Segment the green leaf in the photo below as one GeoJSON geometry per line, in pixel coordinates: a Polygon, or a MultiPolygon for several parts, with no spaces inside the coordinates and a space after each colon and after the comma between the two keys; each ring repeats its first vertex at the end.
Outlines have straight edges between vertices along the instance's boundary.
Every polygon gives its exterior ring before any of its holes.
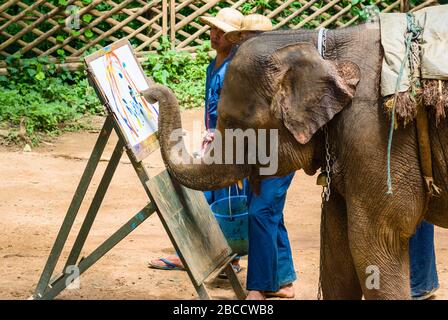
{"type": "Polygon", "coordinates": [[[72,36],[77,37],[81,34],[78,30],[72,30],[71,33],[72,36]]]}
{"type": "Polygon", "coordinates": [[[61,48],[57,50],[57,54],[61,56],[64,56],[65,54],[65,50],[61,48]]]}
{"type": "Polygon", "coordinates": [[[163,69],[161,76],[162,83],[165,85],[167,85],[167,80],[169,76],[170,75],[168,71],[164,70],[163,69]]]}
{"type": "Polygon", "coordinates": [[[357,7],[352,7],[350,11],[353,16],[356,16],[360,14],[358,13],[362,10],[357,7]]]}
{"type": "Polygon", "coordinates": [[[90,22],[93,18],[94,17],[90,14],[85,14],[82,16],[82,20],[87,23],[91,23],[90,22]]]}
{"type": "Polygon", "coordinates": [[[39,56],[37,59],[38,62],[45,64],[49,63],[49,57],[47,56],[39,56]]]}
{"type": "Polygon", "coordinates": [[[18,60],[20,59],[20,55],[19,54],[16,54],[8,56],[5,60],[8,65],[10,65],[14,63],[14,61],[18,60]]]}
{"type": "Polygon", "coordinates": [[[26,71],[30,77],[34,77],[36,74],[37,73],[36,70],[29,68],[27,69],[26,70],[26,71]]]}
{"type": "Polygon", "coordinates": [[[67,4],[67,0],[58,0],[58,4],[64,6],[68,5],[67,4]]]}
{"type": "Polygon", "coordinates": [[[158,70],[162,69],[163,65],[161,63],[157,63],[153,68],[152,70],[154,71],[158,71],[158,70]]]}
{"type": "Polygon", "coordinates": [[[58,35],[56,38],[57,41],[62,42],[66,39],[65,38],[63,35],[58,35]]]}
{"type": "Polygon", "coordinates": [[[45,77],[45,76],[44,72],[41,71],[37,73],[35,77],[37,80],[41,81],[46,78],[45,77]]]}
{"type": "Polygon", "coordinates": [[[19,70],[17,68],[11,67],[9,67],[7,68],[10,74],[14,74],[18,73],[19,70]]]}
{"type": "Polygon", "coordinates": [[[93,2],[91,1],[93,0],[82,0],[82,3],[87,5],[93,2]]]}
{"type": "Polygon", "coordinates": [[[360,1],[361,0],[352,0],[351,2],[352,6],[353,6],[357,5],[360,1]]]}
{"type": "Polygon", "coordinates": [[[84,34],[87,38],[92,38],[94,36],[93,32],[89,29],[85,31],[84,34]]]}

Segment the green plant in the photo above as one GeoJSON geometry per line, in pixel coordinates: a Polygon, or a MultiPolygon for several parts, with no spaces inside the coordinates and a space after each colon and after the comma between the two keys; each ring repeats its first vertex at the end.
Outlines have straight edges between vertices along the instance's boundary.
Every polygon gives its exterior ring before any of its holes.
{"type": "Polygon", "coordinates": [[[65,69],[58,70],[48,57],[41,57],[29,59],[23,59],[18,55],[13,55],[6,58],[8,76],[0,76],[0,122],[6,122],[13,127],[24,127],[27,134],[33,142],[38,142],[38,132],[44,132],[50,134],[57,134],[84,114],[89,113],[101,113],[103,109],[94,91],[89,85],[83,71],[71,72],[65,69]]]}
{"type": "Polygon", "coordinates": [[[350,11],[353,16],[359,16],[360,20],[360,21],[364,22],[370,18],[375,14],[379,14],[380,10],[375,4],[376,0],[352,0],[351,3],[352,6],[350,11]]]}
{"type": "MultiPolygon", "coordinates": [[[[12,126],[11,137],[14,139],[16,130],[25,128],[27,134],[37,142],[38,132],[55,133],[68,129],[77,118],[86,113],[102,113],[103,109],[94,92],[87,82],[84,72],[57,68],[49,57],[34,57],[35,53],[31,50],[21,54],[12,54],[24,47],[19,42],[12,42],[3,51],[11,54],[5,58],[0,58],[6,62],[8,75],[0,76],[0,122],[8,122],[8,127],[12,126]]],[[[183,108],[192,108],[202,106],[205,93],[206,68],[210,60],[209,53],[210,49],[209,36],[205,31],[197,38],[205,43],[194,54],[172,50],[169,38],[163,38],[155,53],[148,55],[144,65],[145,72],[156,81],[172,88],[183,108]]],[[[342,8],[351,8],[347,11],[326,27],[334,28],[351,21],[357,23],[367,20],[377,12],[371,5],[376,3],[381,11],[397,1],[393,0],[340,0],[337,7],[327,8],[324,15],[307,19],[318,10],[328,5],[328,0],[317,0],[308,8],[301,10],[307,2],[293,1],[271,20],[275,26],[286,19],[291,19],[281,27],[288,28],[290,24],[306,28],[315,28],[327,18],[340,13],[342,8]],[[300,9],[300,14],[290,17],[300,9]]],[[[98,32],[89,26],[92,22],[96,22],[98,17],[86,11],[81,17],[82,34],[77,30],[66,31],[64,27],[57,30],[52,34],[58,46],[65,41],[72,48],[77,50],[85,47],[88,42],[98,37],[98,32]]],[[[275,10],[285,3],[272,0],[248,0],[238,8],[245,14],[252,13],[266,14],[275,10]]],[[[52,49],[55,43],[43,40],[35,47],[43,52],[50,50],[62,63],[69,54],[66,47],[52,49]]],[[[15,35],[23,30],[24,26],[16,21],[9,24],[0,35],[0,44],[7,40],[7,34],[15,35]]],[[[197,32],[197,26],[191,23],[182,28],[187,34],[176,34],[177,40],[183,41],[190,35],[197,32]]],[[[108,37],[82,52],[87,55],[112,42],[108,37]]],[[[208,14],[216,15],[219,8],[230,7],[230,3],[221,1],[207,10],[208,14]]],[[[23,13],[24,7],[13,5],[5,9],[5,13],[14,16],[23,13]]],[[[102,2],[95,5],[94,9],[104,12],[115,8],[110,3],[102,2]]],[[[27,32],[20,38],[26,42],[32,42],[40,36],[32,32],[27,32]]],[[[104,20],[94,26],[104,31],[110,30],[113,25],[104,20]]],[[[38,26],[43,33],[50,30],[55,26],[46,20],[38,26]]],[[[178,13],[187,17],[195,11],[191,6],[184,6],[178,13]]],[[[125,20],[129,15],[117,10],[111,17],[119,21],[125,20]]],[[[67,0],[48,0],[47,2],[55,6],[66,7],[67,0]]],[[[144,24],[136,18],[127,25],[134,29],[138,29],[144,24]]],[[[34,9],[46,15],[52,8],[45,5],[40,5],[34,9]]],[[[81,0],[76,3],[81,7],[93,4],[93,0],[81,0]]],[[[122,30],[118,30],[112,34],[116,39],[128,35],[122,30]]],[[[133,0],[125,8],[140,8],[141,4],[133,0]]],[[[425,0],[409,0],[411,7],[421,4],[425,0]]],[[[143,42],[137,38],[131,38],[131,43],[137,47],[143,42]]],[[[54,17],[62,27],[66,22],[63,16],[54,17]]],[[[36,1],[30,0],[20,0],[29,7],[36,1]]],[[[141,32],[152,33],[153,29],[149,28],[141,32]]],[[[199,17],[193,20],[200,25],[199,17]]],[[[113,0],[119,4],[123,0],[113,0]]],[[[197,3],[199,7],[206,5],[197,3]]],[[[393,10],[399,10],[397,5],[393,10]]],[[[9,20],[4,20],[0,26],[9,20]]]]}
{"type": "Polygon", "coordinates": [[[182,108],[187,109],[202,106],[205,94],[205,88],[206,68],[210,61],[208,53],[210,50],[210,44],[208,40],[200,47],[196,51],[194,56],[188,52],[172,50],[170,42],[167,38],[163,38],[156,52],[148,55],[147,61],[142,64],[148,76],[152,77],[157,82],[163,84],[171,88],[175,93],[182,108]]]}

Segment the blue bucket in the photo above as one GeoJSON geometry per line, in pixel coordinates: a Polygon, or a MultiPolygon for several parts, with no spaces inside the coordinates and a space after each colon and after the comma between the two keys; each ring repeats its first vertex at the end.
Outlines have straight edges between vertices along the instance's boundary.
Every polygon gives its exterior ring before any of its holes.
{"type": "Polygon", "coordinates": [[[231,196],[218,200],[211,204],[211,209],[215,216],[227,241],[233,252],[239,254],[240,256],[248,254],[248,219],[247,196],[231,196]]]}

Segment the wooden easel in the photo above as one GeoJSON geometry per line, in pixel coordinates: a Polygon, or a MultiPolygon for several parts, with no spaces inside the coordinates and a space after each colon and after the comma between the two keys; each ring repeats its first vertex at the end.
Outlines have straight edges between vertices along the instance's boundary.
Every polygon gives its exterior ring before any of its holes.
{"type": "Polygon", "coordinates": [[[150,178],[141,160],[135,157],[135,152],[126,144],[126,140],[104,97],[99,93],[93,78],[89,72],[89,80],[109,113],[97,140],[46,263],[34,293],[31,299],[53,299],[74,280],[73,274],[67,272],[67,267],[76,266],[79,271],[79,276],[87,270],[156,211],[193,284],[201,299],[211,299],[203,282],[224,271],[227,275],[238,299],[245,299],[245,293],[231,265],[231,261],[234,257],[217,222],[214,218],[202,192],[188,189],[171,180],[170,176],[166,171],[154,178],[150,178]],[[79,261],[79,257],[116,169],[124,152],[126,152],[140,181],[148,196],[150,202],[89,255],[79,261]],[[118,134],[118,141],[96,191],[78,234],[62,271],[58,276],[52,278],[56,266],[67,239],[105,147],[113,130],[118,134]]]}

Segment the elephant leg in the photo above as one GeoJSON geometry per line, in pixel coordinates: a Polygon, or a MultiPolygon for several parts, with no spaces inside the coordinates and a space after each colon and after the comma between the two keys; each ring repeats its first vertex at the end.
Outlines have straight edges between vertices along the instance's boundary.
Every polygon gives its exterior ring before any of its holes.
{"type": "Polygon", "coordinates": [[[332,193],[329,201],[326,205],[326,210],[323,218],[321,222],[323,234],[321,234],[322,240],[321,252],[322,256],[322,288],[323,298],[332,300],[336,299],[353,300],[362,298],[362,292],[359,281],[353,261],[349,246],[347,227],[347,213],[345,201],[340,195],[334,192],[332,193]]]}
{"type": "Polygon", "coordinates": [[[349,227],[348,231],[350,248],[365,299],[397,299],[401,300],[410,299],[409,262],[409,257],[408,250],[410,233],[404,231],[397,226],[393,226],[387,219],[380,219],[385,216],[380,212],[375,212],[377,219],[360,219],[359,216],[368,217],[375,217],[365,212],[360,213],[358,209],[357,215],[358,219],[351,219],[351,215],[348,211],[349,227]]]}

